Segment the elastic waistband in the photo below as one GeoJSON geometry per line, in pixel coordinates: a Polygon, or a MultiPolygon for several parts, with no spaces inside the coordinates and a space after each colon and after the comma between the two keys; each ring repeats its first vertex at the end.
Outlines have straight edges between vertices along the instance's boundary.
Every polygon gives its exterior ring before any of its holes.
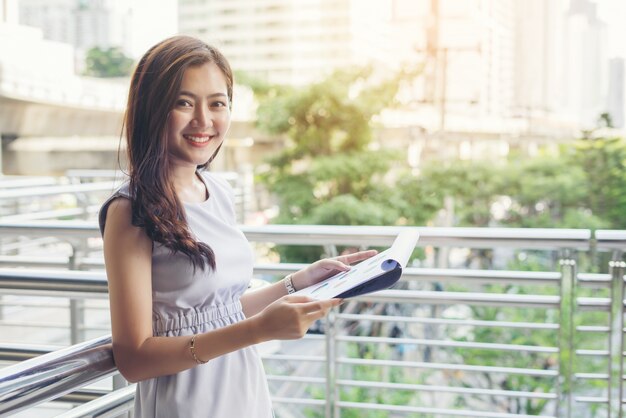
{"type": "Polygon", "coordinates": [[[230,304],[226,304],[215,306],[202,310],[193,310],[182,313],[179,316],[166,318],[156,318],[153,323],[153,329],[154,335],[165,334],[169,332],[176,331],[192,327],[198,327],[205,324],[226,319],[231,319],[236,316],[238,319],[242,314],[242,306],[240,300],[230,304]]]}

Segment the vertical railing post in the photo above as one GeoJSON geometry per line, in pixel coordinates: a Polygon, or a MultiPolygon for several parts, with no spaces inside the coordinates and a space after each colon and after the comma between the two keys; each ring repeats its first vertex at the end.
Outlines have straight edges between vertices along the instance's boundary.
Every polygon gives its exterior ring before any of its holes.
{"type": "MultiPolygon", "coordinates": [[[[128,382],[126,380],[120,373],[116,374],[112,377],[112,389],[113,391],[121,389],[127,386],[128,386],[128,382]]],[[[117,415],[118,418],[132,418],[133,416],[133,412],[132,410],[121,415],[117,415]]]]}
{"type": "Polygon", "coordinates": [[[613,255],[613,260],[609,262],[609,271],[611,278],[611,301],[610,324],[609,347],[609,391],[608,389],[609,411],[608,418],[622,418],[623,358],[623,333],[624,323],[623,319],[624,309],[624,276],[626,267],[626,263],[621,260],[622,256],[622,251],[615,251],[613,255]]]}
{"type": "Polygon", "coordinates": [[[558,388],[558,405],[557,416],[560,418],[571,418],[572,410],[573,396],[574,372],[573,368],[575,352],[574,341],[574,334],[575,330],[574,321],[574,314],[576,306],[576,262],[571,256],[570,251],[565,251],[561,256],[559,262],[561,273],[560,300],[559,313],[559,365],[558,388]]]}
{"type": "MultiPolygon", "coordinates": [[[[85,341],[85,323],[84,318],[85,314],[84,303],[83,299],[70,298],[69,304],[70,316],[70,341],[72,345],[85,341]]],[[[77,266],[77,250],[73,245],[73,250],[68,262],[68,268],[71,270],[75,270],[77,266]]]]}
{"type": "Polygon", "coordinates": [[[79,299],[71,298],[70,301],[70,340],[72,345],[85,341],[84,307],[84,301],[79,299]]]}
{"type": "Polygon", "coordinates": [[[335,308],[332,308],[326,318],[325,334],[326,348],[326,389],[325,418],[331,418],[338,415],[336,407],[335,391],[336,383],[336,327],[335,308]]]}

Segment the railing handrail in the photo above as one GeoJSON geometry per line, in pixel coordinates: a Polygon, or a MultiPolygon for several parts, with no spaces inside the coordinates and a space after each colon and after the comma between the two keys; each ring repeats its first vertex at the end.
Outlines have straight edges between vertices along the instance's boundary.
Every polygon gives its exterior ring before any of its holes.
{"type": "MultiPolygon", "coordinates": [[[[482,248],[505,247],[555,249],[561,248],[582,249],[589,249],[591,245],[591,229],[538,229],[516,228],[459,228],[419,227],[420,239],[417,246],[433,245],[438,247],[447,246],[482,248]]],[[[407,227],[397,226],[348,226],[326,225],[268,225],[258,226],[240,225],[248,240],[255,242],[271,242],[275,244],[310,245],[350,245],[387,246],[391,244],[400,231],[407,227]]],[[[37,237],[51,235],[65,237],[100,237],[99,228],[94,221],[32,221],[30,222],[0,222],[0,235],[10,234],[37,237]]]]}
{"type": "Polygon", "coordinates": [[[101,337],[42,355],[4,368],[0,370],[0,416],[6,413],[15,413],[19,411],[64,395],[78,388],[89,384],[114,374],[117,370],[113,358],[110,335],[101,337]]]}
{"type": "Polygon", "coordinates": [[[626,230],[595,230],[595,236],[598,246],[602,248],[619,249],[624,249],[626,246],[626,230]]]}
{"type": "Polygon", "coordinates": [[[72,193],[80,193],[100,191],[109,191],[113,192],[120,182],[110,181],[104,181],[106,182],[90,183],[84,183],[61,185],[56,185],[37,187],[27,187],[16,189],[8,189],[0,190],[0,200],[30,197],[36,197],[72,193]]]}
{"type": "MultiPolygon", "coordinates": [[[[70,270],[56,270],[0,268],[0,293],[6,293],[50,296],[60,293],[65,296],[96,297],[106,297],[108,290],[105,272],[94,272],[70,270]]],[[[404,303],[408,301],[430,304],[465,304],[469,303],[479,305],[496,306],[504,303],[508,306],[556,308],[560,301],[560,296],[538,295],[503,294],[467,292],[434,291],[416,290],[398,290],[390,289],[378,292],[373,295],[366,295],[356,298],[365,301],[404,303]]],[[[578,297],[578,304],[581,309],[588,309],[607,310],[610,302],[605,298],[578,297]]],[[[303,265],[297,264],[292,264],[284,271],[291,272],[296,271],[303,265]]],[[[419,269],[407,269],[406,276],[415,275],[419,269]]],[[[274,264],[267,268],[273,272],[277,270],[274,264]]],[[[474,277],[479,277],[482,272],[478,272],[474,277]]]]}
{"type": "MultiPolygon", "coordinates": [[[[548,377],[565,376],[572,381],[576,379],[610,379],[610,388],[622,377],[621,373],[578,373],[568,366],[567,359],[573,356],[600,356],[621,364],[623,349],[622,343],[610,345],[609,350],[578,350],[567,341],[573,330],[579,330],[568,316],[573,309],[610,312],[614,316],[623,312],[624,302],[621,297],[581,297],[566,290],[579,285],[608,287],[612,295],[623,295],[625,265],[614,262],[608,274],[579,273],[575,267],[576,249],[615,249],[613,260],[621,260],[621,251],[626,243],[626,231],[598,230],[594,239],[589,229],[571,230],[550,229],[526,230],[499,228],[420,228],[422,236],[418,245],[451,246],[477,248],[495,248],[506,247],[560,250],[559,272],[526,272],[465,269],[407,268],[403,280],[469,280],[473,283],[509,281],[546,285],[562,290],[550,295],[413,290],[411,285],[408,290],[391,289],[359,297],[360,301],[394,304],[457,305],[478,305],[556,309],[567,319],[549,325],[560,334],[558,346],[559,369],[540,371],[548,377]]],[[[241,226],[250,241],[305,245],[389,245],[403,227],[355,227],[299,225],[241,226]]],[[[105,272],[21,270],[0,269],[0,290],[35,292],[49,291],[62,292],[63,296],[96,294],[105,298],[107,290],[105,272]]],[[[70,241],[80,238],[99,236],[98,227],[92,222],[63,222],[0,223],[0,234],[22,231],[24,235],[36,237],[53,236],[70,241]]],[[[485,371],[483,366],[448,364],[443,366],[422,362],[402,362],[404,366],[423,368],[475,371],[485,371]]],[[[302,264],[268,264],[255,266],[255,273],[280,274],[291,272],[301,268],[302,264]]],[[[445,345],[476,349],[497,349],[497,345],[478,342],[458,344],[433,339],[431,345],[445,345]]],[[[554,395],[561,404],[581,401],[570,392],[557,384],[554,395]]],[[[609,327],[591,331],[622,335],[622,324],[611,323],[609,327]]],[[[620,399],[609,393],[608,397],[593,402],[608,403],[612,410],[622,403],[620,399]]],[[[337,341],[352,340],[388,343],[390,338],[348,337],[337,341]]],[[[345,404],[327,393],[326,405],[341,409],[345,404]]],[[[332,359],[334,365],[360,363],[358,359],[342,357],[332,359]]],[[[402,363],[394,360],[377,360],[374,365],[398,367],[402,363]]],[[[527,369],[492,369],[488,371],[530,373],[527,369]]],[[[418,338],[394,339],[394,343],[412,343],[423,341],[418,338]]],[[[337,383],[328,372],[326,386],[331,387],[337,383]]],[[[532,348],[539,351],[554,355],[554,348],[532,348]]],[[[521,345],[515,350],[526,350],[521,345]]],[[[0,403],[2,385],[0,380],[0,403]]]]}

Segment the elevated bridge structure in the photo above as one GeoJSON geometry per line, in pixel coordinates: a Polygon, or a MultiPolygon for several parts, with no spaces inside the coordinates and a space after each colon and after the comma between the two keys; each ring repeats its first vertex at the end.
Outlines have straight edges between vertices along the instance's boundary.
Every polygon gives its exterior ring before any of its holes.
{"type": "MultiPolygon", "coordinates": [[[[40,29],[0,21],[0,133],[3,145],[0,149],[0,173],[2,173],[2,147],[5,152],[5,173],[9,173],[12,166],[37,166],[37,161],[49,166],[42,170],[54,170],[58,159],[93,160],[100,158],[113,161],[113,157],[97,157],[93,151],[117,151],[122,128],[122,120],[127,98],[129,77],[108,79],[76,75],[74,51],[70,45],[45,40],[40,29]],[[67,153],[79,150],[84,153],[73,157],[67,157],[67,153]],[[24,155],[13,155],[13,149],[20,149],[24,155]],[[65,152],[63,157],[52,155],[65,152]],[[17,139],[16,143],[8,144],[17,139]]],[[[235,86],[236,104],[233,112],[228,147],[252,147],[252,137],[259,139],[258,133],[253,129],[254,109],[252,92],[245,87],[235,86]]],[[[88,163],[98,165],[97,161],[88,163]]],[[[266,140],[261,134],[261,141],[266,140]]]]}

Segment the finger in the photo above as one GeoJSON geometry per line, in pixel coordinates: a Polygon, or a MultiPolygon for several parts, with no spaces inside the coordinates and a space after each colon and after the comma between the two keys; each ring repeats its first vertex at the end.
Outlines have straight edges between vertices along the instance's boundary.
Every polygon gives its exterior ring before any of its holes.
{"type": "Polygon", "coordinates": [[[315,301],[307,303],[303,303],[301,307],[304,313],[309,314],[313,313],[317,311],[326,311],[336,306],[338,306],[342,303],[342,299],[333,298],[335,299],[321,300],[315,301]]]}
{"type": "Polygon", "coordinates": [[[346,255],[337,257],[336,259],[347,264],[351,264],[355,262],[364,260],[373,256],[379,252],[376,250],[366,250],[346,255]]]}
{"type": "Polygon", "coordinates": [[[307,314],[307,319],[311,322],[309,326],[310,327],[314,321],[324,318],[327,315],[328,311],[327,311],[321,310],[323,311],[317,311],[307,314]]]}
{"type": "Polygon", "coordinates": [[[309,297],[304,295],[297,295],[293,294],[291,295],[287,295],[283,297],[284,300],[291,303],[310,303],[315,302],[315,299],[309,297]]]}
{"type": "Polygon", "coordinates": [[[345,271],[350,270],[350,266],[340,260],[336,259],[323,259],[325,260],[321,260],[321,267],[328,270],[332,270],[345,271]]]}

